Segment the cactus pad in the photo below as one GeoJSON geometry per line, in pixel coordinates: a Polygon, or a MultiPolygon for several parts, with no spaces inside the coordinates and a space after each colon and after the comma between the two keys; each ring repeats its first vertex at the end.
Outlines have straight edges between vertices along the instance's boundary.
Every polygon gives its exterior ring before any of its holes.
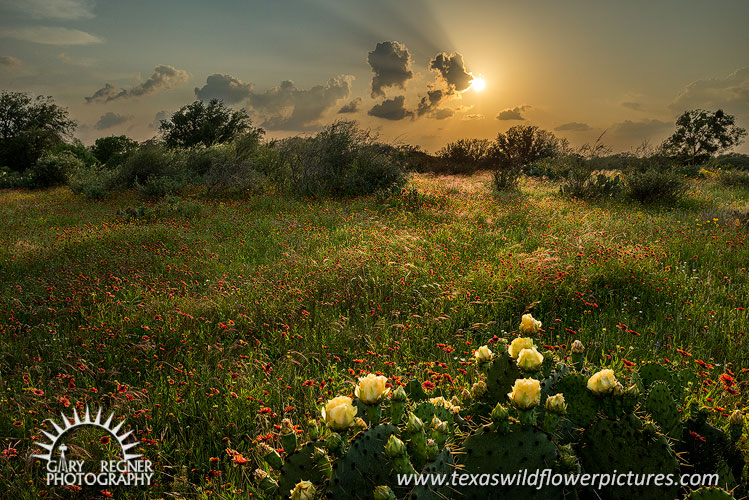
{"type": "Polygon", "coordinates": [[[515,360],[510,357],[505,349],[497,355],[489,367],[486,374],[487,392],[487,397],[491,402],[492,406],[497,403],[506,403],[507,399],[507,394],[512,390],[515,380],[524,377],[516,365],[515,360]]]}
{"type": "MultiPolygon", "coordinates": [[[[493,432],[479,432],[470,436],[464,441],[462,453],[457,459],[462,466],[460,473],[473,474],[514,474],[521,470],[535,471],[552,468],[557,456],[557,449],[548,434],[535,428],[522,429],[518,426],[514,426],[509,434],[501,434],[493,432]]],[[[539,490],[529,486],[515,487],[495,485],[459,487],[460,498],[468,500],[501,499],[562,499],[562,489],[550,487],[539,490]]]]}
{"type": "Polygon", "coordinates": [[[428,397],[421,384],[416,380],[410,380],[406,385],[404,389],[408,397],[412,401],[422,401],[427,399],[428,397]]]}
{"type": "Polygon", "coordinates": [[[453,413],[443,406],[437,406],[430,402],[425,401],[420,403],[413,409],[413,412],[428,428],[431,424],[432,420],[435,415],[441,420],[446,422],[452,426],[453,420],[453,413]]]}
{"type": "MultiPolygon", "coordinates": [[[[319,486],[324,483],[327,479],[324,474],[313,461],[312,456],[316,446],[312,443],[307,443],[296,451],[287,457],[281,469],[280,477],[278,481],[280,493],[287,495],[289,491],[294,489],[295,485],[299,482],[304,480],[309,481],[319,486]]],[[[323,447],[323,445],[318,446],[323,447]]]]}
{"type": "Polygon", "coordinates": [[[685,500],[736,500],[733,496],[724,490],[716,487],[703,487],[699,489],[691,491],[685,498],[685,500]]]}
{"type": "MultiPolygon", "coordinates": [[[[660,473],[665,474],[678,473],[678,462],[667,441],[661,434],[651,435],[644,430],[641,421],[632,414],[620,420],[600,419],[583,433],[579,454],[581,463],[586,473],[611,473],[615,470],[620,471],[631,471],[636,474],[660,473]]],[[[599,491],[601,497],[613,500],[636,498],[640,500],[661,500],[665,498],[676,498],[678,491],[677,487],[636,486],[624,488],[611,486],[599,491]]]]}
{"type": "Polygon", "coordinates": [[[567,404],[567,413],[566,417],[575,424],[581,427],[587,427],[594,421],[598,412],[600,405],[598,398],[587,389],[587,376],[579,373],[571,373],[561,378],[553,391],[558,393],[562,393],[567,404]]]}
{"type": "MultiPolygon", "coordinates": [[[[434,461],[426,465],[421,474],[444,474],[451,475],[455,470],[455,465],[453,455],[450,450],[446,446],[434,461]]],[[[415,487],[412,493],[413,500],[443,500],[454,496],[450,488],[446,486],[441,488],[437,488],[429,486],[420,485],[415,487]]]]}
{"type": "Polygon", "coordinates": [[[671,395],[671,391],[667,383],[661,380],[656,380],[651,385],[644,403],[644,408],[649,412],[653,419],[659,426],[662,432],[672,438],[677,439],[681,439],[682,429],[680,417],[675,401],[671,395]]]}
{"type": "Polygon", "coordinates": [[[651,362],[643,365],[638,370],[639,376],[645,389],[649,390],[653,383],[659,380],[666,382],[671,390],[672,396],[677,400],[682,400],[683,393],[681,384],[673,372],[659,363],[651,362]]]}

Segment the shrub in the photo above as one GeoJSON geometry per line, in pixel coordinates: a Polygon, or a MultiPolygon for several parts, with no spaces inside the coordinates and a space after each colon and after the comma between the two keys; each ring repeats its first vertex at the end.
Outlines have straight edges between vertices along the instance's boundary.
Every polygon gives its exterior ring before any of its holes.
{"type": "Polygon", "coordinates": [[[144,199],[156,199],[176,193],[186,184],[180,179],[166,175],[162,176],[156,175],[151,175],[146,178],[144,183],[141,184],[137,178],[134,183],[134,187],[139,196],[144,199]]]}
{"type": "Polygon", "coordinates": [[[588,159],[575,155],[567,157],[568,170],[565,183],[559,188],[562,195],[584,199],[600,199],[617,197],[623,190],[623,183],[619,173],[608,174],[596,169],[597,165],[596,159],[588,159]]]}
{"type": "Polygon", "coordinates": [[[180,175],[185,176],[187,172],[181,167],[183,162],[179,151],[172,150],[158,143],[148,143],[132,151],[125,159],[120,170],[119,183],[125,187],[134,186],[136,181],[143,182],[150,177],[176,177],[180,175]]]}
{"type": "Polygon", "coordinates": [[[749,171],[731,170],[726,170],[721,172],[718,178],[720,183],[726,186],[730,186],[731,187],[735,186],[745,188],[749,188],[749,171]]]}
{"type": "Polygon", "coordinates": [[[31,167],[30,172],[31,176],[30,181],[30,187],[40,188],[64,184],[69,174],[76,169],[84,166],[83,162],[76,157],[71,151],[64,151],[58,154],[45,154],[31,167]]]}
{"type": "Polygon", "coordinates": [[[490,147],[490,142],[485,139],[461,139],[457,141],[449,143],[437,153],[437,157],[442,160],[444,167],[449,173],[458,174],[474,173],[476,171],[487,166],[487,157],[490,147]]]}
{"type": "Polygon", "coordinates": [[[73,192],[82,196],[87,199],[97,200],[105,198],[115,186],[119,175],[119,171],[106,168],[100,165],[96,165],[89,167],[84,165],[73,170],[68,177],[68,184],[73,192]]]}
{"type": "Polygon", "coordinates": [[[632,199],[644,203],[651,203],[656,201],[673,202],[680,198],[683,194],[686,188],[686,184],[683,176],[672,170],[653,167],[645,170],[635,171],[628,174],[626,181],[626,188],[627,196],[632,199]]]}

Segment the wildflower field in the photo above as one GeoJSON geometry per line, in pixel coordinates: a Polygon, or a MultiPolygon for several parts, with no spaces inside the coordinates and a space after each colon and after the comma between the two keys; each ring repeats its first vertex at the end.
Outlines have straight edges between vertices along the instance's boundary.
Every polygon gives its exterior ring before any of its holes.
{"type": "MultiPolygon", "coordinates": [[[[121,498],[253,498],[259,494],[253,470],[263,466],[257,443],[280,449],[281,421],[288,417],[300,433],[330,399],[341,395],[353,397],[358,378],[370,374],[385,375],[391,389],[415,380],[429,396],[458,393],[475,382],[474,354],[482,345],[495,352],[520,335],[521,315],[529,313],[542,324],[534,336],[537,347],[564,356],[576,339],[584,346],[587,362],[624,376],[648,361],[694,374],[686,401],[678,401],[681,412],[690,404],[708,409],[708,421],[724,428],[732,411],[748,409],[749,358],[748,189],[721,185],[711,179],[691,180],[686,198],[676,203],[650,206],[621,202],[585,202],[560,195],[557,183],[525,179],[517,192],[498,194],[491,189],[489,174],[465,177],[413,174],[403,192],[354,198],[307,200],[268,193],[241,200],[189,198],[132,209],[143,203],[127,192],[104,201],[84,201],[65,187],[42,191],[0,191],[0,472],[7,498],[80,498],[91,494],[121,498]],[[112,412],[134,430],[139,452],[155,463],[154,486],[145,492],[125,488],[91,492],[45,486],[43,465],[32,458],[49,420],[88,406],[112,412]]],[[[746,429],[738,445],[746,451],[746,429]]]]}

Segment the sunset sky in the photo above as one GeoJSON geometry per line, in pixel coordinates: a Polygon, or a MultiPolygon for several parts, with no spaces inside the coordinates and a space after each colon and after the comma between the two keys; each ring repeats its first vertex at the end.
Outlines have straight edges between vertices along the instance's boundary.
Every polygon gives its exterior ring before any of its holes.
{"type": "MultiPolygon", "coordinates": [[[[596,139],[605,129],[604,142],[617,150],[631,150],[647,139],[656,144],[672,131],[675,117],[686,109],[720,107],[737,117],[738,124],[749,129],[749,1],[708,2],[696,0],[607,2],[550,0],[533,2],[404,0],[352,1],[315,0],[229,1],[0,0],[0,88],[53,96],[80,123],[76,135],[89,145],[98,136],[126,134],[141,141],[154,135],[157,121],[192,100],[219,97],[235,108],[244,107],[270,137],[312,132],[338,118],[354,119],[379,132],[384,139],[421,145],[431,152],[457,137],[492,137],[516,124],[535,124],[579,144],[596,139]],[[471,86],[472,78],[482,78],[487,86],[481,93],[471,86]]],[[[738,151],[749,152],[746,143],[738,151]]]]}

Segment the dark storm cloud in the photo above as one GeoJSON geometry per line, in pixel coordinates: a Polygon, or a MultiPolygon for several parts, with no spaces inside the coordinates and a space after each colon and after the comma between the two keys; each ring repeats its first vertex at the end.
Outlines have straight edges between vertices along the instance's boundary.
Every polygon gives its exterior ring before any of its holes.
{"type": "Polygon", "coordinates": [[[187,82],[189,78],[189,74],[186,71],[178,69],[168,65],[158,65],[154,70],[153,74],[145,81],[129,89],[118,89],[108,83],[102,88],[98,90],[91,96],[85,98],[87,103],[102,102],[109,102],[114,100],[149,95],[176,87],[187,82]]]}
{"type": "Polygon", "coordinates": [[[464,63],[462,55],[456,52],[449,55],[447,53],[441,52],[434,57],[430,62],[429,68],[436,71],[447,86],[448,93],[457,92],[461,92],[469,88],[473,77],[466,69],[464,63]]]}
{"type": "Polygon", "coordinates": [[[371,67],[374,74],[371,85],[371,97],[384,96],[384,89],[388,87],[398,87],[404,90],[407,81],[413,77],[413,73],[410,68],[411,62],[411,56],[406,46],[400,42],[394,41],[385,41],[377,44],[375,49],[368,53],[367,61],[371,67]]]}
{"type": "Polygon", "coordinates": [[[554,131],[570,131],[577,132],[588,131],[592,129],[588,124],[584,123],[576,122],[569,122],[555,127],[554,131]]]}
{"type": "Polygon", "coordinates": [[[262,116],[262,126],[270,130],[304,130],[313,126],[328,110],[332,108],[341,100],[349,97],[353,75],[340,75],[330,79],[325,85],[317,85],[309,89],[298,89],[293,82],[288,80],[283,82],[277,87],[262,93],[249,92],[249,108],[262,116]]]}
{"type": "Polygon", "coordinates": [[[513,108],[510,108],[500,111],[496,118],[501,121],[510,120],[522,120],[526,119],[520,114],[532,106],[526,105],[521,105],[513,108]]]}
{"type": "Polygon", "coordinates": [[[414,113],[405,107],[405,96],[397,96],[391,99],[385,99],[382,103],[374,105],[368,112],[368,115],[389,120],[401,120],[406,118],[413,117],[414,113]]]}
{"type": "Polygon", "coordinates": [[[122,115],[111,112],[108,112],[101,116],[94,126],[98,130],[105,130],[124,123],[132,117],[126,115],[122,115]]]}
{"type": "Polygon", "coordinates": [[[435,111],[446,96],[446,92],[440,89],[432,89],[427,92],[427,95],[422,97],[417,107],[417,115],[422,116],[435,111]]]}
{"type": "Polygon", "coordinates": [[[354,113],[358,111],[360,107],[362,100],[359,96],[351,101],[342,106],[338,111],[339,114],[343,114],[354,113]]]}
{"type": "Polygon", "coordinates": [[[227,104],[234,104],[242,101],[248,98],[253,87],[251,83],[244,83],[240,80],[228,74],[214,74],[207,77],[206,84],[201,88],[196,87],[194,91],[197,98],[203,101],[208,101],[215,98],[221,100],[227,104]]]}

